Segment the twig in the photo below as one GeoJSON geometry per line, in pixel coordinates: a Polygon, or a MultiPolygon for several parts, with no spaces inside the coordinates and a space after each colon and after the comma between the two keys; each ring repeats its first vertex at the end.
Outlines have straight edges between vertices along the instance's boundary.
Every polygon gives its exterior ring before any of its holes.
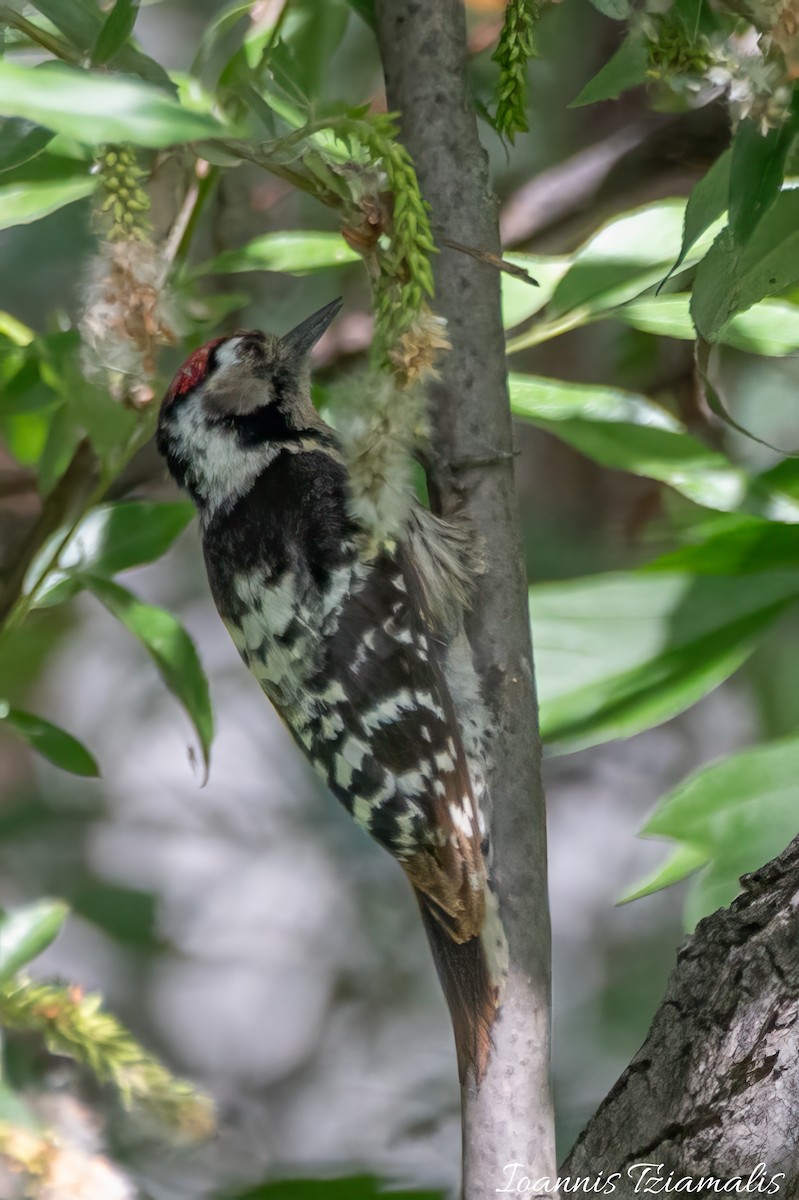
{"type": "Polygon", "coordinates": [[[21,596],[28,570],[42,546],[67,522],[77,513],[82,511],[86,501],[96,487],[99,476],[99,461],[88,439],[84,438],[79,444],[66,471],[45,500],[40,514],[11,563],[0,597],[0,627],[4,626],[13,612],[21,596]]]}
{"type": "Polygon", "coordinates": [[[81,57],[68,42],[40,27],[7,5],[0,5],[0,23],[14,28],[25,36],[36,45],[52,54],[56,57],[73,65],[80,65],[81,57]]]}
{"type": "MultiPolygon", "coordinates": [[[[468,1081],[463,1092],[464,1200],[485,1200],[508,1182],[503,1170],[508,1162],[523,1161],[531,1178],[555,1175],[554,1122],[549,1083],[550,990],[550,939],[546,879],[545,815],[533,681],[526,583],[513,478],[513,443],[500,306],[500,277],[494,266],[445,247],[434,259],[436,309],[447,319],[452,351],[441,360],[442,378],[431,392],[434,462],[430,477],[431,497],[441,511],[463,507],[485,549],[486,571],[478,578],[468,631],[494,733],[488,783],[493,802],[489,831],[493,849],[492,879],[509,948],[509,969],[500,995],[501,1008],[493,1029],[493,1051],[481,1086],[468,1081]],[[472,461],[470,470],[455,467],[472,461]]],[[[464,242],[501,258],[496,212],[466,78],[466,34],[462,0],[420,4],[415,0],[377,0],[375,8],[389,107],[401,112],[402,137],[415,162],[422,191],[440,228],[458,231],[464,242]]]]}
{"type": "MultiPolygon", "coordinates": [[[[313,196],[328,206],[336,208],[340,207],[341,198],[338,194],[327,188],[317,179],[311,180],[298,171],[293,170],[285,164],[278,162],[269,152],[269,143],[254,147],[248,141],[233,139],[217,142],[217,146],[242,159],[252,163],[285,180],[295,187],[313,196]]],[[[202,143],[198,143],[198,152],[202,154],[202,143]]]]}
{"type": "Polygon", "coordinates": [[[526,269],[516,264],[510,263],[503,258],[487,251],[468,246],[448,238],[441,237],[442,244],[450,248],[469,255],[499,270],[523,281],[533,286],[539,286],[538,281],[532,277],[526,269]]]}
{"type": "Polygon", "coordinates": [[[164,244],[162,255],[163,268],[162,277],[159,282],[159,286],[163,287],[180,248],[183,243],[185,234],[194,215],[200,194],[200,181],[195,174],[188,187],[183,201],[164,244]]]}

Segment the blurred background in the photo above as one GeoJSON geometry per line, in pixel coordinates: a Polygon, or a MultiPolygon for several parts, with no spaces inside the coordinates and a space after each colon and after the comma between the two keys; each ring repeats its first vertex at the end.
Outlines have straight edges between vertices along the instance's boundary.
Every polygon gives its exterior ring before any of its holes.
{"type": "MultiPolygon", "coordinates": [[[[207,783],[190,753],[192,731],[140,648],[91,597],[37,613],[2,653],[0,674],[14,695],[91,746],[103,769],[101,781],[78,780],[48,766],[7,735],[0,742],[0,904],[11,906],[45,894],[65,897],[74,911],[61,937],[32,969],[102,991],[110,1008],[173,1068],[209,1089],[219,1108],[219,1136],[201,1149],[164,1148],[146,1124],[107,1107],[69,1065],[48,1063],[49,1092],[63,1097],[65,1122],[75,1093],[102,1114],[105,1141],[151,1200],[208,1198],[267,1178],[367,1172],[415,1186],[453,1188],[459,1171],[458,1089],[449,1024],[410,893],[398,867],[352,824],[320,787],[236,655],[211,605],[193,522],[166,558],[124,578],[134,592],[179,614],[194,637],[209,678],[219,727],[207,783]]],[[[658,798],[696,766],[790,726],[797,703],[790,690],[798,635],[787,619],[740,673],[683,715],[639,736],[546,761],[554,954],[554,1064],[561,1152],[565,1151],[643,1039],[683,935],[680,887],[619,908],[619,896],[664,859],[663,846],[635,838],[658,798]]],[[[530,72],[530,127],[509,154],[489,125],[482,124],[508,248],[551,254],[568,253],[610,216],[662,197],[685,196],[729,140],[728,114],[722,103],[691,112],[655,111],[639,89],[614,102],[570,110],[567,104],[618,45],[619,28],[582,0],[547,10],[530,72]]],[[[598,466],[547,433],[519,424],[517,476],[530,580],[559,580],[634,565],[670,545],[671,499],[657,483],[598,466]]],[[[604,380],[668,400],[690,429],[698,420],[691,347],[605,321],[513,356],[512,367],[577,382],[604,380]]],[[[205,280],[204,296],[241,292],[242,308],[227,323],[283,331],[338,293],[346,299],[342,316],[319,347],[317,387],[340,380],[365,353],[371,333],[367,280],[358,264],[301,279],[263,271],[205,280]]],[[[80,311],[94,239],[83,200],[34,224],[0,232],[0,306],[34,327],[80,311]]],[[[197,259],[209,258],[270,230],[337,228],[335,215],[253,167],[227,172],[197,235],[197,259]]],[[[200,0],[166,0],[143,7],[136,29],[143,48],[169,68],[186,69],[215,4],[200,0]]],[[[771,364],[728,350],[724,368],[775,431],[786,428],[796,381],[793,360],[771,364]]],[[[354,17],[324,74],[327,98],[381,95],[379,68],[368,29],[354,17]]],[[[12,457],[0,450],[0,536],[10,545],[36,514],[36,494],[12,457]]],[[[502,16],[500,0],[469,0],[475,88],[491,94],[491,54],[502,16]]],[[[138,497],[172,498],[171,486],[151,447],[129,467],[124,489],[138,497]]],[[[727,431],[718,440],[754,466],[769,466],[769,453],[727,431]]],[[[166,352],[163,376],[178,365],[166,352]]]]}

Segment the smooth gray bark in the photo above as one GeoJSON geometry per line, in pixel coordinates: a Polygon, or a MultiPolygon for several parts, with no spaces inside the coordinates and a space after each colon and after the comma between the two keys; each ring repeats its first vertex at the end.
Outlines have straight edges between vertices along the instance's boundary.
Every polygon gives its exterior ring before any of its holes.
{"type": "Polygon", "coordinates": [[[509,948],[510,965],[494,1030],[494,1047],[486,1076],[478,1089],[469,1081],[463,1089],[464,1193],[466,1200],[485,1200],[506,1182],[505,1164],[521,1160],[534,1176],[554,1175],[554,1124],[549,1081],[550,1013],[550,936],[546,872],[545,816],[525,577],[514,483],[512,429],[508,398],[498,270],[473,257],[445,246],[445,238],[497,256],[501,253],[496,205],[466,83],[465,17],[461,0],[377,0],[375,9],[389,108],[400,112],[402,140],[412,153],[441,253],[435,257],[436,311],[447,319],[452,350],[441,359],[441,379],[432,390],[433,455],[429,473],[433,503],[443,512],[463,508],[485,548],[486,571],[479,579],[467,629],[495,734],[490,763],[492,879],[509,948]]]}
{"type": "MultiPolygon", "coordinates": [[[[610,1092],[578,1140],[561,1172],[572,1177],[619,1172],[615,1196],[633,1196],[640,1171],[627,1172],[636,1163],[662,1164],[662,1176],[729,1179],[741,1175],[745,1180],[760,1162],[765,1164],[767,1178],[782,1173],[777,1196],[799,1198],[799,837],[778,859],[743,880],[743,894],[728,908],[706,918],[679,951],[677,963],[644,1045],[610,1092]]],[[[748,1194],[767,1194],[764,1185],[748,1194]]]]}

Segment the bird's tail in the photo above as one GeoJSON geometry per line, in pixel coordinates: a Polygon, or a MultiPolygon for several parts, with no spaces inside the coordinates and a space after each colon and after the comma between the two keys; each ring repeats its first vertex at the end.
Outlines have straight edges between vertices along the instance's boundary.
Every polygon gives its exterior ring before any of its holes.
{"type": "Polygon", "coordinates": [[[464,1082],[471,1068],[478,1084],[485,1073],[491,1046],[491,1030],[497,1011],[498,985],[492,977],[486,948],[485,933],[462,942],[455,941],[437,915],[429,898],[415,889],[435,965],[450,1013],[454,1034],[460,1080],[464,1082]]]}

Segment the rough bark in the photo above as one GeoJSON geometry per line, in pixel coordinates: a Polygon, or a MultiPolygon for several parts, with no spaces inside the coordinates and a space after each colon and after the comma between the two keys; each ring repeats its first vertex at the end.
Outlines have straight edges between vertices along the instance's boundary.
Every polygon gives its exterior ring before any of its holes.
{"type": "Polygon", "coordinates": [[[578,1140],[560,1174],[572,1177],[620,1172],[614,1195],[631,1197],[640,1172],[627,1170],[636,1163],[662,1164],[662,1177],[713,1176],[725,1180],[748,1175],[763,1162],[767,1178],[782,1172],[778,1196],[799,1198],[799,838],[777,859],[743,880],[743,892],[730,907],[704,920],[679,951],[677,963],[644,1045],[610,1092],[578,1140]]]}
{"type": "Polygon", "coordinates": [[[432,391],[433,457],[429,472],[433,502],[444,511],[463,507],[486,551],[486,572],[479,578],[468,630],[495,735],[490,767],[492,875],[509,948],[510,970],[502,994],[489,1069],[479,1089],[469,1082],[463,1092],[464,1194],[467,1200],[483,1199],[505,1183],[504,1165],[519,1158],[540,1176],[554,1174],[554,1125],[549,1083],[550,992],[550,936],[546,881],[545,818],[526,591],[513,473],[513,440],[508,398],[498,272],[493,267],[445,245],[445,238],[496,255],[501,253],[495,201],[467,87],[465,21],[462,0],[376,0],[376,18],[389,107],[400,112],[402,138],[413,156],[441,252],[435,259],[436,310],[447,319],[452,351],[443,357],[441,379],[432,391]]]}

